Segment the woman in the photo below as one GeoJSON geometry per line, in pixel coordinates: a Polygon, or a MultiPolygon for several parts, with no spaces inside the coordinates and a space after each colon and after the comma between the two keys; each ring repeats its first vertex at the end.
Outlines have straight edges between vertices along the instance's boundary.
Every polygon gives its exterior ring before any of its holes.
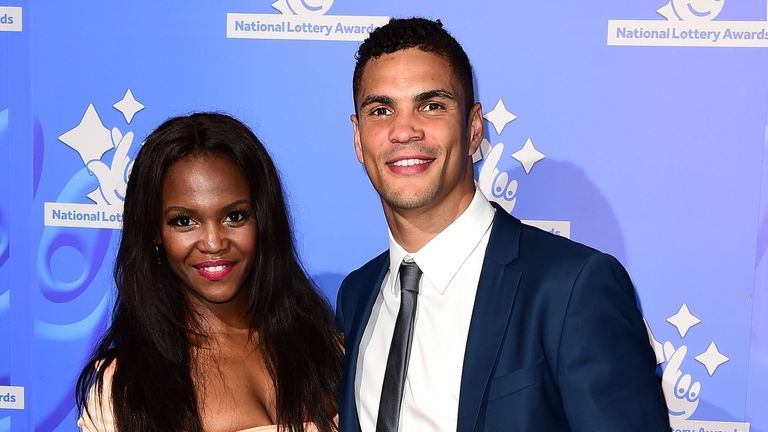
{"type": "Polygon", "coordinates": [[[81,417],[77,424],[85,431],[277,431],[336,431],[334,420],[343,356],[330,307],[314,289],[297,260],[279,178],[270,157],[255,135],[239,121],[221,114],[201,113],[168,120],[148,136],[135,160],[126,191],[122,235],[114,272],[117,294],[111,325],[78,379],[76,394],[81,417]]]}

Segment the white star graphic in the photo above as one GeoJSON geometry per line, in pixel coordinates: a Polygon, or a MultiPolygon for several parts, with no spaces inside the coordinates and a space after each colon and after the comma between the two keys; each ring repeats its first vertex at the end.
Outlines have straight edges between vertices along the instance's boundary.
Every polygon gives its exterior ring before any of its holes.
{"type": "Polygon", "coordinates": [[[643,320],[645,325],[650,343],[654,351],[656,357],[657,365],[662,364],[665,360],[663,349],[663,345],[655,338],[646,319],[644,317],[643,320]]]}
{"type": "Polygon", "coordinates": [[[91,192],[89,194],[85,195],[95,203],[99,205],[109,205],[109,203],[103,198],[103,194],[101,192],[100,188],[97,188],[91,192]]]}
{"type": "Polygon", "coordinates": [[[655,11],[669,21],[680,21],[680,18],[676,14],[674,10],[674,6],[673,6],[671,1],[655,11]]]}
{"type": "Polygon", "coordinates": [[[63,143],[77,151],[85,164],[94,160],[98,160],[108,151],[113,148],[113,145],[110,132],[102,123],[94,106],[90,104],[87,109],[78,126],[66,132],[57,138],[63,143]]]}
{"type": "Polygon", "coordinates": [[[681,337],[685,337],[690,328],[696,325],[702,321],[695,316],[693,316],[684,302],[681,307],[677,313],[671,317],[667,318],[667,321],[676,327],[681,337]]]}
{"type": "Polygon", "coordinates": [[[703,364],[706,368],[710,376],[712,376],[718,367],[730,359],[721,353],[720,353],[714,341],[709,344],[709,346],[705,352],[695,357],[696,360],[703,364]]]}
{"type": "Polygon", "coordinates": [[[115,108],[123,114],[127,122],[127,123],[131,123],[134,116],[137,112],[145,108],[145,106],[136,100],[133,95],[129,88],[122,99],[113,105],[114,109],[115,108]]]}
{"type": "Polygon", "coordinates": [[[536,149],[531,139],[529,137],[521,149],[511,155],[515,159],[521,163],[526,173],[529,174],[535,164],[539,161],[545,158],[545,155],[536,149]]]}
{"type": "Polygon", "coordinates": [[[497,133],[497,134],[501,134],[504,128],[509,122],[514,121],[517,117],[512,113],[508,111],[501,99],[500,98],[495,107],[489,112],[484,115],[485,119],[492,123],[497,133]]]}
{"type": "Polygon", "coordinates": [[[288,5],[286,0],[279,0],[274,2],[271,6],[280,12],[285,15],[292,15],[290,8],[288,5]]]}

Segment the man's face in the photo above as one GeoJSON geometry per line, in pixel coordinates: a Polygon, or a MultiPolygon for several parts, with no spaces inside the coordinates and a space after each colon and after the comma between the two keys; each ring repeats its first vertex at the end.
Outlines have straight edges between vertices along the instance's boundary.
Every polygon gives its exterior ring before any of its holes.
{"type": "Polygon", "coordinates": [[[457,202],[462,198],[472,194],[474,189],[471,157],[482,140],[482,117],[480,105],[476,104],[467,112],[462,89],[448,61],[439,56],[413,47],[370,60],[365,67],[356,99],[357,115],[352,115],[355,148],[358,159],[363,164],[374,187],[382,198],[386,210],[431,209],[457,202]]]}

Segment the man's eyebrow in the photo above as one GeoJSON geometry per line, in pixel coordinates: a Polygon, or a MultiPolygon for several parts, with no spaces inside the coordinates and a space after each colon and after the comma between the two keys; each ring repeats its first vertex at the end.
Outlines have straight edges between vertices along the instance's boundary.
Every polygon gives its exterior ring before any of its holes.
{"type": "Polygon", "coordinates": [[[390,97],[382,95],[368,95],[361,101],[360,108],[373,104],[394,105],[394,100],[390,97]]]}
{"type": "Polygon", "coordinates": [[[457,98],[449,91],[444,89],[433,89],[416,95],[415,100],[417,102],[421,102],[425,101],[429,99],[438,98],[444,98],[454,100],[457,98]]]}

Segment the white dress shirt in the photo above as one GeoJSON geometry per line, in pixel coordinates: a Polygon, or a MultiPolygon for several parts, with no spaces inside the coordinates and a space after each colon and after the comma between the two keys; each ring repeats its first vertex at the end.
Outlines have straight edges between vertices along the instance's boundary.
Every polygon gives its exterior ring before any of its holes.
{"type": "Polygon", "coordinates": [[[399,432],[455,431],[457,427],[458,404],[465,347],[478,284],[495,210],[477,188],[468,208],[451,224],[415,253],[408,253],[395,241],[390,231],[390,269],[385,277],[361,341],[357,364],[355,394],[360,424],[363,432],[375,432],[380,396],[386,364],[400,302],[399,266],[405,257],[410,256],[423,272],[420,282],[414,333],[400,417],[399,432]]]}

